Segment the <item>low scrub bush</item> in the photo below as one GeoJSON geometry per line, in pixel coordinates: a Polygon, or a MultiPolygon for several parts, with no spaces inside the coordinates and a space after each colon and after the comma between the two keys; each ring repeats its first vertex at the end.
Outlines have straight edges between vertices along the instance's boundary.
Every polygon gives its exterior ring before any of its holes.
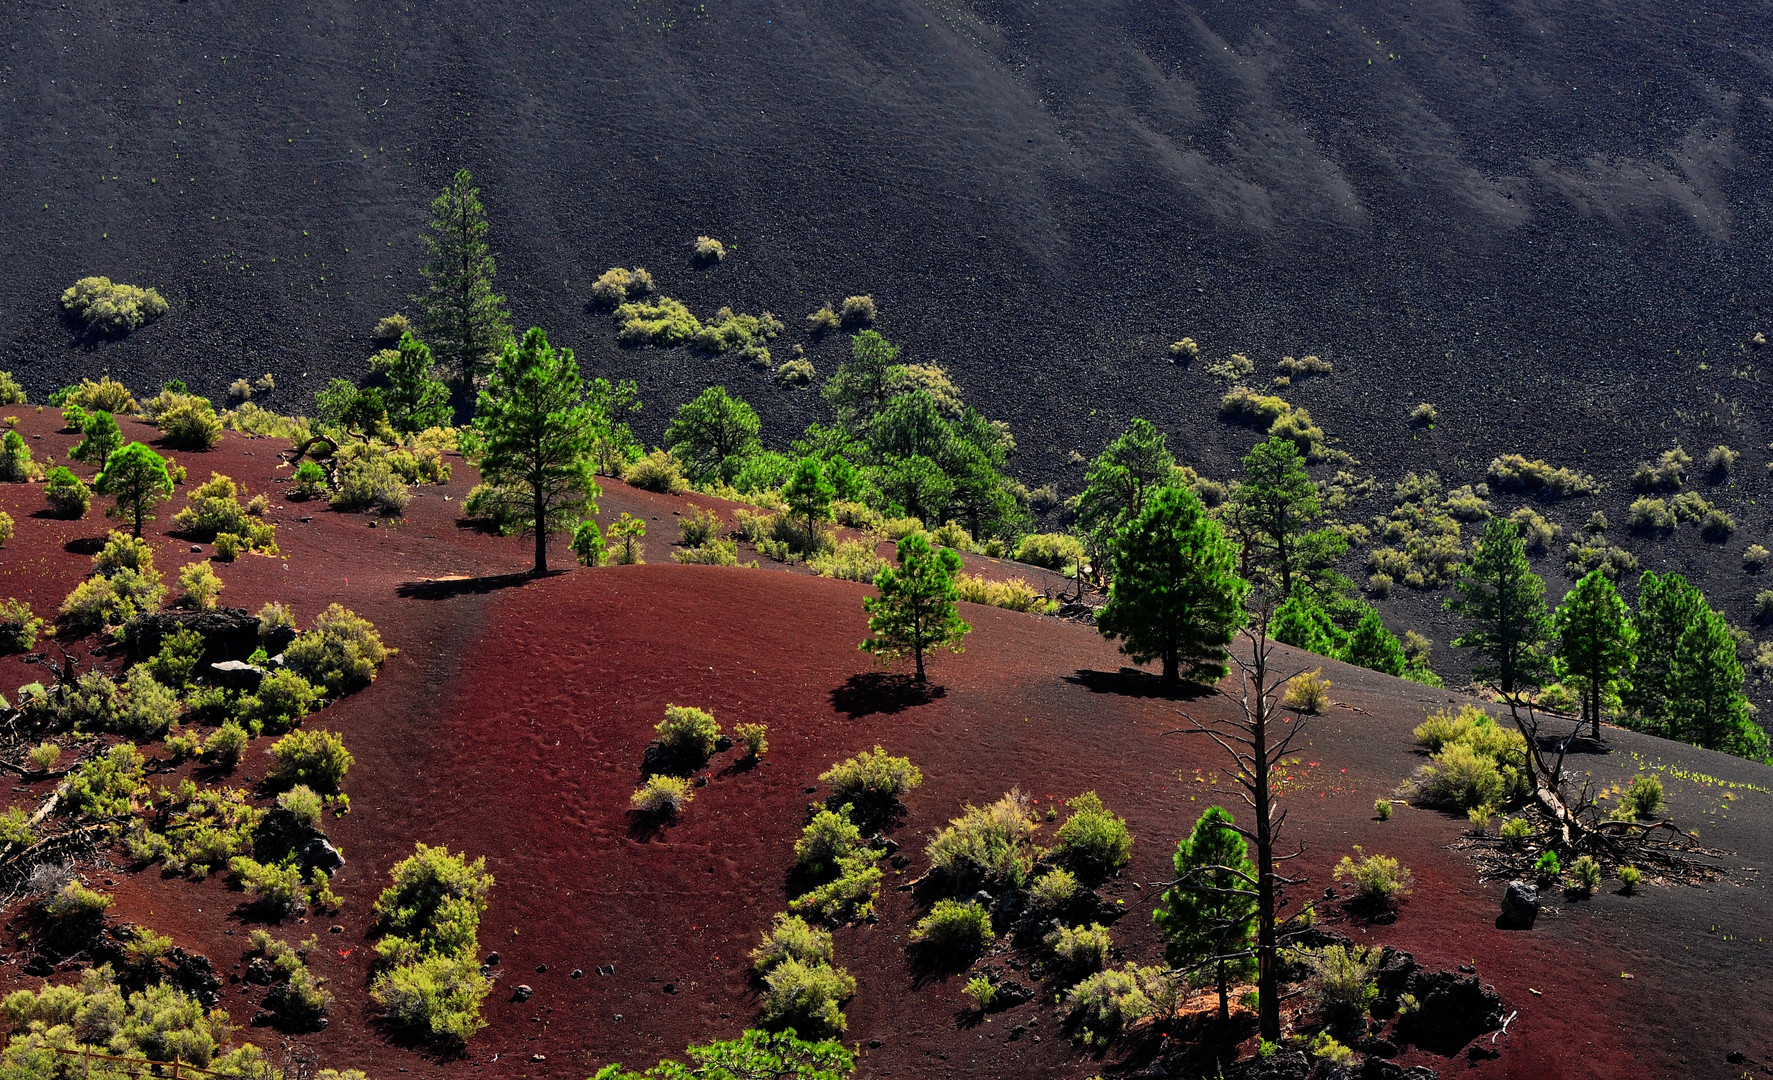
{"type": "Polygon", "coordinates": [[[378,320],[371,333],[372,340],[379,343],[394,343],[413,329],[412,324],[408,317],[400,313],[394,313],[378,320]]]}
{"type": "Polygon", "coordinates": [[[1334,368],[1331,362],[1314,355],[1308,355],[1301,358],[1285,356],[1280,360],[1277,366],[1282,375],[1291,378],[1313,375],[1329,375],[1334,368]]]}
{"type": "Polygon", "coordinates": [[[1634,867],[1628,865],[1619,867],[1617,877],[1621,884],[1621,891],[1628,895],[1635,892],[1642,879],[1642,872],[1634,867]]]}
{"type": "Polygon", "coordinates": [[[418,844],[414,854],[391,869],[392,884],[382,892],[375,905],[378,958],[385,967],[371,983],[370,993],[390,1022],[437,1040],[458,1046],[483,1025],[479,1010],[492,982],[479,971],[477,930],[495,880],[486,870],[484,857],[471,862],[442,848],[418,844]]]}
{"type": "Polygon", "coordinates": [[[855,994],[856,980],[846,972],[827,963],[808,964],[789,957],[773,967],[764,976],[764,988],[761,995],[762,1019],[765,1026],[818,1036],[841,1033],[846,1029],[847,1021],[842,1012],[842,1004],[855,994]]]}
{"type": "Polygon", "coordinates": [[[1602,571],[1610,580],[1617,580],[1623,574],[1629,574],[1638,568],[1638,558],[1629,551],[1623,548],[1602,543],[1571,543],[1566,550],[1565,571],[1573,577],[1581,577],[1597,569],[1602,571]]]}
{"type": "Polygon", "coordinates": [[[620,343],[633,346],[648,345],[667,348],[686,343],[702,331],[702,325],[683,303],[670,297],[660,296],[651,301],[623,303],[616,308],[615,315],[621,324],[617,336],[620,343]]]}
{"type": "Polygon", "coordinates": [[[124,568],[108,576],[102,574],[82,581],[63,602],[59,610],[60,620],[69,628],[78,632],[88,632],[110,626],[121,626],[139,614],[157,609],[164,598],[166,590],[157,571],[150,569],[145,572],[124,568]]]}
{"type": "Polygon", "coordinates": [[[1577,857],[1571,865],[1566,887],[1569,892],[1579,896],[1590,896],[1601,886],[1602,872],[1599,863],[1592,855],[1583,854],[1577,857]]]}
{"type": "Polygon", "coordinates": [[[679,518],[679,544],[688,547],[695,547],[704,544],[711,539],[718,539],[722,535],[725,525],[724,521],[718,513],[711,509],[692,506],[687,515],[679,518]]]}
{"type": "Polygon", "coordinates": [[[264,677],[253,692],[242,696],[237,703],[240,718],[254,725],[255,729],[272,733],[288,731],[319,706],[323,692],[297,672],[286,668],[281,668],[264,677]]]}
{"type": "Polygon", "coordinates": [[[1388,799],[1381,798],[1375,800],[1374,805],[1375,818],[1380,821],[1389,820],[1394,811],[1393,802],[1388,799]]]}
{"type": "Polygon", "coordinates": [[[1043,594],[1037,592],[1024,579],[1019,577],[1000,582],[987,580],[962,573],[957,576],[956,583],[959,600],[1026,613],[1046,613],[1056,605],[1043,594]]]}
{"type": "Polygon", "coordinates": [[[1692,465],[1692,458],[1684,449],[1677,445],[1663,453],[1654,461],[1640,462],[1633,477],[1633,485],[1642,491],[1676,491],[1684,484],[1686,471],[1692,465]]]}
{"type": "Polygon", "coordinates": [[[1075,573],[1076,563],[1083,559],[1084,552],[1081,540],[1064,532],[1026,535],[1017,545],[1013,558],[1022,562],[1067,574],[1075,573]]]}
{"type": "Polygon", "coordinates": [[[46,740],[32,747],[26,756],[33,773],[47,773],[58,763],[63,753],[62,748],[54,742],[46,740]]]}
{"type": "Polygon", "coordinates": [[[129,814],[136,798],[148,790],[143,780],[146,762],[136,747],[128,743],[118,743],[101,756],[89,759],[68,777],[69,803],[76,811],[98,817],[111,817],[129,814]]]}
{"type": "Polygon", "coordinates": [[[0,655],[28,651],[34,647],[44,625],[44,620],[34,614],[28,602],[13,598],[9,598],[0,603],[0,655]]]}
{"type": "Polygon", "coordinates": [[[962,991],[974,1004],[975,1008],[982,1014],[990,1011],[998,996],[997,986],[988,975],[977,975],[969,978],[962,991]]]}
{"type": "Polygon", "coordinates": [[[176,693],[160,683],[138,664],[129,674],[117,699],[111,726],[115,731],[143,738],[161,737],[179,719],[181,708],[176,693]]]}
{"type": "Polygon", "coordinates": [[[1720,444],[1712,448],[1707,454],[1706,463],[1708,473],[1715,478],[1722,478],[1734,471],[1741,456],[1739,452],[1725,445],[1720,444]]]}
{"type": "Polygon", "coordinates": [[[890,805],[905,793],[921,785],[923,777],[920,770],[906,758],[889,756],[878,744],[871,752],[866,751],[837,764],[819,776],[819,781],[833,786],[832,801],[836,804],[850,803],[859,807],[869,804],[890,805]]]}
{"type": "Polygon", "coordinates": [[[960,956],[975,955],[995,940],[990,911],[978,902],[943,899],[936,902],[929,913],[916,923],[910,934],[910,940],[913,944],[942,953],[960,956]]]}
{"type": "Polygon", "coordinates": [[[736,350],[741,358],[759,366],[769,366],[770,356],[765,343],[777,337],[784,328],[782,322],[767,311],[759,315],[736,313],[729,307],[722,307],[711,320],[703,324],[690,340],[692,347],[716,355],[736,350]]]}
{"type": "Polygon", "coordinates": [[[786,913],[778,913],[771,928],[763,933],[760,945],[750,952],[753,970],[762,976],[785,961],[792,960],[808,965],[831,962],[833,955],[833,938],[828,930],[813,926],[800,917],[786,913]]]}
{"type": "Polygon", "coordinates": [[[1070,870],[1059,867],[1047,871],[1036,878],[1030,887],[1029,900],[1035,910],[1049,914],[1063,912],[1073,904],[1081,893],[1077,878],[1070,870]]]}
{"type": "Polygon", "coordinates": [[[1169,345],[1168,352],[1173,363],[1188,364],[1198,358],[1200,351],[1199,344],[1191,337],[1185,336],[1169,345]]]}
{"type": "Polygon", "coordinates": [[[805,827],[795,847],[797,865],[804,871],[821,875],[835,870],[840,860],[852,854],[862,842],[860,830],[845,813],[828,809],[819,811],[805,827]]]}
{"type": "Polygon", "coordinates": [[[739,746],[743,748],[745,757],[753,759],[759,758],[768,751],[767,725],[759,723],[741,723],[734,727],[734,738],[739,746]]]}
{"type": "Polygon", "coordinates": [[[1020,888],[1026,882],[1034,861],[1032,838],[1036,827],[1030,817],[1027,797],[1014,790],[987,807],[966,806],[962,814],[935,835],[925,849],[931,864],[931,873],[946,879],[957,893],[968,893],[985,886],[1020,888]]]}
{"type": "Polygon", "coordinates": [[[672,552],[672,560],[679,564],[689,565],[738,566],[737,542],[730,540],[719,540],[715,539],[695,547],[680,548],[672,552]]]}
{"type": "Polygon", "coordinates": [[[1298,949],[1288,956],[1308,969],[1310,994],[1324,1021],[1332,1026],[1351,1027],[1363,1022],[1379,993],[1376,977],[1381,957],[1380,949],[1373,947],[1331,945],[1315,949],[1298,949]]]}
{"type": "Polygon", "coordinates": [[[1638,820],[1655,818],[1662,813],[1664,805],[1664,788],[1659,778],[1653,775],[1641,774],[1636,777],[1621,795],[1617,815],[1623,820],[1638,820]]]}
{"type": "Polygon", "coordinates": [[[859,849],[838,859],[835,877],[794,899],[789,909],[798,914],[815,915],[829,924],[837,925],[868,918],[873,912],[883,874],[870,852],[859,849]]]}
{"type": "Polygon", "coordinates": [[[480,1014],[481,1005],[493,986],[491,979],[481,974],[479,962],[471,953],[430,954],[411,962],[400,964],[378,974],[371,983],[370,995],[390,1024],[456,1048],[487,1024],[480,1014]]]}
{"type": "Polygon", "coordinates": [[[809,332],[815,336],[819,336],[841,327],[841,317],[831,303],[827,302],[806,317],[806,322],[809,332]]]}
{"type": "Polygon", "coordinates": [[[277,782],[291,786],[302,783],[317,791],[336,792],[354,759],[338,735],[324,730],[296,730],[282,737],[268,751],[274,762],[270,777],[277,782]]]}
{"type": "Polygon", "coordinates": [[[1095,792],[1089,791],[1067,801],[1069,816],[1056,832],[1053,856],[1087,879],[1098,879],[1126,865],[1130,860],[1133,838],[1124,820],[1107,809],[1095,792]]]}
{"type": "Polygon", "coordinates": [[[1546,493],[1558,496],[1584,496],[1598,493],[1599,488],[1593,477],[1567,468],[1552,466],[1542,460],[1529,460],[1518,454],[1508,454],[1495,457],[1490,464],[1487,476],[1493,486],[1504,491],[1534,493],[1546,493]]]}
{"type": "Polygon", "coordinates": [[[108,894],[89,888],[76,879],[69,881],[43,903],[44,913],[57,922],[68,923],[95,920],[114,905],[114,898],[108,894]]]}
{"type": "Polygon", "coordinates": [[[1509,520],[1514,523],[1523,541],[1530,550],[1545,550],[1562,535],[1562,527],[1544,517],[1530,507],[1521,507],[1509,515],[1509,520]]]}
{"type": "Polygon", "coordinates": [[[807,559],[807,565],[823,577],[845,580],[872,583],[889,562],[876,554],[875,545],[866,541],[846,540],[837,543],[833,549],[816,554],[807,559]]]}
{"type": "Polygon", "coordinates": [[[811,361],[801,356],[796,356],[780,364],[775,370],[773,377],[777,385],[785,387],[807,387],[816,379],[817,372],[811,361]]]}
{"type": "Polygon", "coordinates": [[[45,497],[53,513],[58,517],[77,520],[84,518],[90,507],[92,493],[90,488],[66,466],[56,466],[48,471],[44,491],[45,497]]]}
{"type": "Polygon", "coordinates": [[[1064,1002],[1067,1013],[1078,1024],[1081,1036],[1087,1042],[1107,1042],[1126,1027],[1153,1014],[1156,999],[1161,999],[1168,994],[1167,980],[1161,969],[1154,967],[1138,967],[1128,962],[1123,968],[1100,971],[1086,978],[1065,993],[1064,1002]]]}
{"type": "Polygon", "coordinates": [[[665,719],[654,727],[659,745],[670,754],[704,760],[714,752],[721,734],[720,726],[711,713],[698,708],[666,704],[665,719]]]}
{"type": "Polygon", "coordinates": [[[631,809],[642,813],[664,818],[676,817],[694,798],[693,788],[687,779],[660,774],[649,777],[630,797],[631,809]]]}
{"type": "Polygon", "coordinates": [[[340,466],[337,488],[329,501],[333,508],[349,512],[375,512],[387,515],[399,515],[410,501],[410,494],[404,481],[397,475],[388,457],[380,453],[347,460],[340,466]]]}
{"type": "Polygon", "coordinates": [[[30,482],[40,479],[44,474],[44,467],[34,460],[28,444],[18,431],[9,429],[0,438],[0,481],[11,482],[30,482]]]}
{"type": "Polygon", "coordinates": [[[653,276],[643,268],[630,269],[618,267],[608,269],[596,279],[590,289],[594,300],[607,306],[615,306],[633,297],[643,296],[654,290],[653,276]]]}
{"type": "Polygon", "coordinates": [[[646,533],[646,524],[644,520],[633,517],[625,511],[618,521],[611,523],[607,535],[609,545],[608,554],[610,560],[619,565],[636,565],[644,562],[642,539],[646,533]]]}
{"type": "Polygon", "coordinates": [[[1747,571],[1753,573],[1761,571],[1773,557],[1773,552],[1763,545],[1756,543],[1748,546],[1744,551],[1742,557],[1743,568],[1747,571]]]}
{"type": "Polygon", "coordinates": [[[677,494],[687,490],[689,486],[675,457],[665,450],[654,450],[648,455],[628,464],[622,477],[629,485],[650,491],[669,494],[677,494]]]}
{"type": "Polygon", "coordinates": [[[202,451],[212,448],[220,439],[224,426],[209,401],[199,396],[186,394],[172,394],[171,400],[158,409],[155,421],[168,445],[179,449],[202,451]]]}
{"type": "Polygon", "coordinates": [[[718,262],[725,257],[725,246],[720,240],[704,235],[699,235],[692,244],[692,255],[695,260],[701,262],[718,262]]]}
{"type": "Polygon", "coordinates": [[[27,403],[27,396],[22,386],[9,371],[0,371],[0,406],[22,405],[27,403]]]}
{"type": "Polygon", "coordinates": [[[1408,892],[1413,876],[1396,858],[1379,854],[1365,855],[1361,846],[1355,845],[1352,856],[1344,855],[1332,872],[1335,881],[1351,880],[1355,886],[1357,899],[1374,906],[1387,907],[1408,892]]]}
{"type": "Polygon", "coordinates": [[[1245,355],[1240,353],[1232,353],[1228,357],[1211,362],[1205,366],[1206,373],[1229,382],[1240,382],[1254,374],[1256,364],[1245,355]]]}
{"type": "Polygon", "coordinates": [[[1317,714],[1329,705],[1328,689],[1333,685],[1330,680],[1322,677],[1322,667],[1302,673],[1289,680],[1283,701],[1286,707],[1308,714],[1317,714]]]}
{"type": "Polygon", "coordinates": [[[390,654],[372,623],[335,602],[316,617],[309,629],[297,636],[284,652],[286,665],[333,696],[351,693],[369,686],[390,654]]]}
{"type": "Polygon", "coordinates": [[[163,297],[155,289],[117,283],[103,275],[81,278],[61,295],[62,307],[93,332],[116,335],[126,334],[164,315],[169,308],[163,297]]]}
{"type": "Polygon", "coordinates": [[[248,745],[250,737],[245,728],[235,721],[231,720],[223,723],[219,729],[209,737],[205,744],[204,752],[225,769],[231,770],[236,764],[248,745]]]}
{"type": "Polygon", "coordinates": [[[878,306],[872,295],[853,295],[845,298],[839,312],[842,324],[846,328],[857,328],[871,325],[878,316],[878,306]]]}
{"type": "Polygon", "coordinates": [[[1109,931],[1098,922],[1085,927],[1060,926],[1046,936],[1045,943],[1055,956],[1057,965],[1062,972],[1069,976],[1078,978],[1108,967],[1113,942],[1109,931]]]}
{"type": "Polygon", "coordinates": [[[174,528],[189,534],[196,539],[209,541],[222,531],[245,537],[252,525],[245,508],[238,499],[243,489],[231,478],[212,471],[210,480],[189,492],[187,505],[175,514],[172,520],[174,528]]]}
{"type": "Polygon", "coordinates": [[[1511,818],[1503,824],[1499,832],[1500,837],[1511,846],[1516,847],[1522,846],[1533,836],[1533,828],[1531,822],[1524,818],[1511,818]]]}
{"type": "Polygon", "coordinates": [[[1547,850],[1541,854],[1534,864],[1534,871],[1537,878],[1540,882],[1548,882],[1556,880],[1562,873],[1562,864],[1555,851],[1547,850]]]}
{"type": "Polygon", "coordinates": [[[1409,417],[1410,426],[1422,428],[1432,428],[1437,419],[1438,411],[1432,403],[1420,403],[1411,410],[1409,417]]]}
{"type": "Polygon", "coordinates": [[[180,569],[178,576],[180,587],[184,590],[186,599],[192,607],[202,610],[213,610],[216,606],[218,597],[224,586],[222,581],[208,560],[188,564],[180,569]]]}
{"type": "Polygon", "coordinates": [[[262,863],[247,855],[237,855],[230,860],[229,867],[244,889],[256,899],[254,905],[278,917],[294,917],[306,911],[310,901],[309,890],[299,866],[292,857],[278,863],[262,863]]]}

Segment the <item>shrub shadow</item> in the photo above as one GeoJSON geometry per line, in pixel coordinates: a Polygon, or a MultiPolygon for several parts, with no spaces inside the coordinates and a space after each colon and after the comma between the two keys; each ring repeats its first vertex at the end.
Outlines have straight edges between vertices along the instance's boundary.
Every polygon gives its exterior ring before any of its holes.
{"type": "Polygon", "coordinates": [[[566,573],[562,569],[541,574],[519,573],[470,577],[432,579],[402,583],[396,587],[396,594],[404,599],[441,600],[469,594],[484,594],[508,588],[517,587],[536,581],[566,573]]]}
{"type": "Polygon", "coordinates": [[[72,540],[64,545],[64,551],[74,555],[91,556],[98,554],[103,548],[106,542],[104,537],[85,537],[72,540]]]}
{"type": "Polygon", "coordinates": [[[1173,700],[1196,700],[1213,693],[1212,687],[1193,682],[1166,683],[1161,677],[1139,669],[1123,667],[1114,673],[1081,668],[1074,675],[1061,676],[1064,680],[1094,693],[1140,698],[1157,698],[1173,700]]]}
{"type": "Polygon", "coordinates": [[[912,676],[896,673],[866,672],[851,676],[844,684],[830,692],[830,701],[833,707],[853,719],[879,714],[895,714],[945,697],[945,688],[928,683],[917,684],[912,676]]]}
{"type": "Polygon", "coordinates": [[[670,823],[670,819],[640,810],[630,810],[625,813],[628,822],[627,837],[638,843],[649,843],[663,836],[666,828],[670,823]]]}

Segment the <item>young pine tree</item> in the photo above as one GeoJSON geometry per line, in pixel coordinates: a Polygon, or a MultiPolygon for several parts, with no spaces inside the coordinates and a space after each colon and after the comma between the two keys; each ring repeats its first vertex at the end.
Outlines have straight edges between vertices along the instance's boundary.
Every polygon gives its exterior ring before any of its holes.
{"type": "Polygon", "coordinates": [[[1185,663],[1193,677],[1214,683],[1225,674],[1226,648],[1244,620],[1243,600],[1248,586],[1235,574],[1235,549],[1189,490],[1168,486],[1151,495],[1140,514],[1118,533],[1114,543],[1113,580],[1108,601],[1098,613],[1097,627],[1109,639],[1122,639],[1121,650],[1139,664],[1161,659],[1164,682],[1178,683],[1185,663]]]}
{"type": "Polygon", "coordinates": [[[102,472],[95,478],[94,489],[98,494],[113,497],[114,503],[106,512],[107,517],[131,522],[133,537],[140,538],[144,522],[153,519],[151,509],[172,497],[173,487],[164,459],[143,443],[133,442],[112,452],[106,461],[102,472]]]}
{"type": "Polygon", "coordinates": [[[1398,677],[1404,676],[1408,661],[1401,643],[1384,625],[1377,611],[1369,606],[1349,640],[1341,658],[1348,663],[1398,677]]]}
{"type": "Polygon", "coordinates": [[[424,236],[429,261],[420,271],[426,282],[425,292],[412,297],[421,309],[422,331],[439,363],[452,374],[461,403],[472,401],[476,379],[494,363],[512,332],[504,297],[494,291],[495,261],[489,244],[489,220],[467,169],[458,171],[432,204],[432,217],[424,236]]]}
{"type": "Polygon", "coordinates": [[[479,400],[476,433],[481,442],[480,469],[485,482],[527,494],[521,526],[535,536],[534,574],[547,572],[547,535],[572,529],[583,517],[596,512],[595,500],[601,493],[595,481],[590,457],[594,435],[589,409],[582,400],[579,369],[571,349],[554,350],[541,328],[531,328],[520,342],[507,343],[479,400]]]}
{"type": "Polygon", "coordinates": [[[1304,540],[1323,515],[1316,488],[1305,469],[1305,462],[1292,439],[1271,437],[1253,448],[1243,459],[1245,477],[1232,494],[1232,518],[1241,524],[1244,543],[1251,549],[1249,562],[1273,579],[1283,600],[1291,595],[1296,575],[1304,568],[1304,561],[1312,546],[1304,540]]]}
{"type": "Polygon", "coordinates": [[[801,460],[789,480],[781,490],[791,515],[806,522],[807,532],[807,551],[811,553],[818,550],[817,522],[830,516],[832,503],[836,495],[835,486],[825,477],[823,468],[817,459],[809,457],[801,460]]]}
{"type": "Polygon", "coordinates": [[[711,386],[694,400],[681,406],[663,434],[664,445],[684,464],[684,472],[699,484],[717,480],[731,481],[745,460],[759,449],[758,435],[761,427],[756,411],[746,402],[729,394],[725,386],[711,386]]]}
{"type": "Polygon", "coordinates": [[[1592,739],[1599,741],[1602,706],[1628,684],[1638,636],[1625,603],[1606,574],[1597,569],[1584,576],[1559,604],[1552,619],[1556,633],[1555,674],[1578,691],[1582,699],[1582,717],[1590,723],[1592,739]]]}
{"type": "Polygon", "coordinates": [[[890,384],[900,350],[876,331],[867,328],[852,337],[852,354],[825,383],[821,392],[834,409],[842,426],[852,431],[865,431],[874,417],[884,406],[890,394],[890,384]]]}
{"type": "Polygon", "coordinates": [[[1221,1021],[1229,1020],[1229,981],[1254,976],[1257,968],[1253,944],[1258,901],[1256,865],[1248,859],[1247,843],[1236,827],[1230,811],[1214,805],[1200,815],[1189,837],[1179,842],[1174,857],[1175,881],[1159,900],[1152,915],[1166,941],[1166,960],[1175,968],[1211,963],[1214,971],[1221,1021]]]}
{"type": "Polygon", "coordinates": [[[1637,659],[1628,685],[1623,688],[1622,700],[1634,729],[1672,738],[1670,702],[1679,695],[1672,668],[1684,634],[1703,619],[1709,609],[1702,593],[1681,575],[1672,573],[1660,575],[1648,570],[1639,579],[1638,607],[1630,622],[1636,633],[1637,659]]]}
{"type": "Polygon", "coordinates": [[[1150,494],[1173,483],[1176,471],[1174,460],[1166,445],[1166,436],[1148,421],[1137,417],[1091,463],[1085,475],[1085,487],[1075,503],[1077,528],[1088,538],[1100,562],[1111,560],[1114,540],[1127,523],[1139,517],[1150,494]]]}
{"type": "Polygon", "coordinates": [[[1530,569],[1523,542],[1514,523],[1502,517],[1493,517],[1456,585],[1460,595],[1446,600],[1445,607],[1468,620],[1471,628],[1451,643],[1458,648],[1475,647],[1485,660],[1472,666],[1474,678],[1493,679],[1506,696],[1540,681],[1549,667],[1543,648],[1551,636],[1551,621],[1545,605],[1543,581],[1530,569]]]}
{"type": "Polygon", "coordinates": [[[897,552],[899,566],[882,568],[874,583],[880,595],[862,601],[874,636],[861,643],[860,648],[886,661],[907,654],[914,656],[917,683],[926,682],[924,653],[945,647],[957,652],[971,627],[957,614],[958,590],[953,577],[963,568],[960,555],[948,548],[932,549],[922,534],[913,533],[898,541],[897,552]]]}
{"type": "Polygon", "coordinates": [[[1727,620],[1721,613],[1707,608],[1702,616],[1681,635],[1670,664],[1669,726],[1673,737],[1690,743],[1762,762],[1768,760],[1769,742],[1766,732],[1750,717],[1749,704],[1743,692],[1743,670],[1727,620]]]}
{"type": "Polygon", "coordinates": [[[446,424],[450,421],[449,392],[445,384],[432,377],[433,359],[430,347],[407,331],[393,350],[389,350],[379,359],[372,359],[372,367],[388,384],[383,396],[389,422],[398,432],[417,432],[446,424]]]}
{"type": "Polygon", "coordinates": [[[112,413],[104,410],[95,410],[88,414],[82,426],[83,440],[68,451],[73,459],[98,464],[102,467],[112,453],[122,445],[121,430],[112,413]]]}

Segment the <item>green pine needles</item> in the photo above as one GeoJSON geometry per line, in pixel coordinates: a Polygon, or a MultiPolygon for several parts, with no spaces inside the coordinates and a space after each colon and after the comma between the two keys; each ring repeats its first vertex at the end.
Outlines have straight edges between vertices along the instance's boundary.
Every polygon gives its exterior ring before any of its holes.
{"type": "Polygon", "coordinates": [[[874,582],[880,595],[862,601],[874,636],[861,643],[860,648],[886,662],[908,654],[914,657],[917,683],[926,682],[924,658],[927,651],[944,648],[960,653],[962,640],[972,627],[959,616],[957,608],[958,591],[954,578],[964,565],[959,555],[949,548],[932,549],[922,533],[913,533],[900,540],[897,547],[899,567],[884,567],[874,582]]]}
{"type": "Polygon", "coordinates": [[[442,366],[453,375],[460,400],[470,399],[477,379],[490,368],[513,333],[504,297],[492,290],[496,269],[489,241],[490,224],[469,171],[459,170],[432,204],[432,217],[424,236],[429,261],[421,270],[427,288],[412,298],[421,307],[424,336],[442,366]]]}

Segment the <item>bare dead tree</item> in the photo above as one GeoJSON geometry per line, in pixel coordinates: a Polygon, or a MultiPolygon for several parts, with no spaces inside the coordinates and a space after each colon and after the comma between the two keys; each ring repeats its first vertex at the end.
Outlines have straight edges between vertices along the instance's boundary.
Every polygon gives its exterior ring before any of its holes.
{"type": "Polygon", "coordinates": [[[1254,881],[1247,873],[1224,866],[1201,866],[1171,885],[1187,888],[1203,888],[1197,879],[1215,871],[1244,882],[1241,886],[1212,888],[1208,891],[1254,897],[1257,905],[1257,941],[1254,949],[1240,949],[1204,960],[1199,966],[1255,956],[1258,968],[1259,1026],[1261,1038],[1272,1041],[1281,1038],[1278,952],[1283,940],[1304,929],[1297,914],[1281,922],[1277,914],[1289,901],[1280,895],[1281,886],[1303,883],[1304,879],[1280,876],[1275,866],[1304,854],[1302,844],[1289,854],[1275,854],[1288,811],[1275,798],[1274,772],[1306,725],[1302,713],[1287,717],[1280,698],[1291,675],[1276,680],[1272,675],[1273,646],[1268,636],[1269,603],[1265,598],[1240,634],[1248,644],[1247,658],[1233,650],[1230,659],[1236,670],[1234,691],[1221,686],[1215,692],[1238,705],[1238,716],[1201,719],[1184,712],[1180,713],[1191,725],[1165,734],[1205,735],[1233,759],[1240,797],[1254,814],[1253,828],[1231,827],[1256,849],[1254,881]]]}

